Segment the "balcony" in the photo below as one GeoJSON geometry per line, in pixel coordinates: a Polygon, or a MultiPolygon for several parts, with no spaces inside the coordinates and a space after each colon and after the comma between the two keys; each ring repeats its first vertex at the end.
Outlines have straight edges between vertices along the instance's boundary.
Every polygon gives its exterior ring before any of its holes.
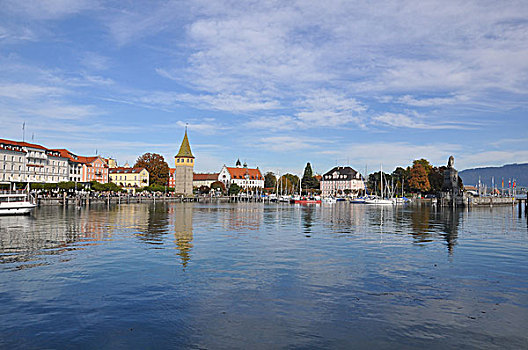
{"type": "Polygon", "coordinates": [[[30,152],[28,153],[27,154],[27,158],[32,159],[40,159],[47,160],[47,155],[45,153],[35,152],[30,152]]]}

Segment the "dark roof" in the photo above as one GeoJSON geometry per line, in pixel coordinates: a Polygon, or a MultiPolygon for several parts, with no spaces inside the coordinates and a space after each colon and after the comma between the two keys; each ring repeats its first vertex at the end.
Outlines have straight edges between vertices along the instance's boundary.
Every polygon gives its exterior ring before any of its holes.
{"type": "Polygon", "coordinates": [[[356,179],[357,178],[355,177],[360,175],[355,170],[350,167],[346,166],[347,167],[338,166],[333,168],[329,171],[324,174],[322,178],[322,181],[343,181],[356,179]],[[339,177],[334,177],[334,175],[336,175],[339,177]]]}
{"type": "Polygon", "coordinates": [[[118,167],[116,168],[110,168],[109,171],[110,174],[122,174],[139,173],[143,170],[145,169],[140,167],[136,168],[132,168],[118,167]]]}

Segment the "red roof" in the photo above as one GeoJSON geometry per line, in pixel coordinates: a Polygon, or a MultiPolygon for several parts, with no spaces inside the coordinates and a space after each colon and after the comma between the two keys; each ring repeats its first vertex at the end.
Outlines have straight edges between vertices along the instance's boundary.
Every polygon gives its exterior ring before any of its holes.
{"type": "Polygon", "coordinates": [[[254,169],[246,168],[230,167],[226,167],[231,176],[232,179],[245,179],[247,174],[249,176],[248,180],[263,180],[263,178],[258,168],[254,169]]]}
{"type": "Polygon", "coordinates": [[[169,175],[173,175],[175,171],[175,168],[169,168],[169,175]]]}
{"type": "Polygon", "coordinates": [[[210,180],[217,181],[219,173],[194,173],[193,176],[193,181],[205,181],[210,180]]]}
{"type": "Polygon", "coordinates": [[[118,167],[117,168],[113,168],[109,169],[109,173],[112,174],[120,174],[135,173],[139,173],[143,170],[146,169],[140,167],[136,168],[118,167]]]}
{"type": "MultiPolygon", "coordinates": [[[[88,157],[84,156],[78,156],[78,161],[82,163],[88,164],[92,163],[97,159],[100,157],[96,156],[92,156],[88,157]]],[[[103,161],[104,164],[107,165],[106,162],[103,161]]]]}
{"type": "Polygon", "coordinates": [[[27,142],[11,141],[13,140],[0,139],[0,144],[8,144],[20,146],[25,147],[35,148],[39,149],[46,150],[48,149],[40,145],[28,143],[27,142]]]}
{"type": "Polygon", "coordinates": [[[53,151],[61,152],[60,153],[61,157],[66,158],[68,158],[70,161],[75,162],[81,163],[78,156],[77,156],[66,149],[53,149],[53,151]]]}

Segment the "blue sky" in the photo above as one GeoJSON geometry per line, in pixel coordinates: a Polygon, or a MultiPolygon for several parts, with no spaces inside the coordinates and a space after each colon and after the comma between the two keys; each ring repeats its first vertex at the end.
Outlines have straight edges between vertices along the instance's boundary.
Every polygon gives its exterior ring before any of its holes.
{"type": "Polygon", "coordinates": [[[528,3],[524,1],[218,1],[176,1],[0,0],[0,138],[22,139],[22,123],[26,122],[26,139],[50,147],[65,147],[80,155],[102,154],[132,163],[144,152],[161,152],[172,167],[187,122],[197,171],[218,171],[223,164],[234,164],[237,158],[263,170],[301,172],[308,160],[320,174],[337,164],[348,164],[361,171],[365,168],[390,170],[423,157],[442,166],[453,153],[457,169],[528,161],[528,3]]]}

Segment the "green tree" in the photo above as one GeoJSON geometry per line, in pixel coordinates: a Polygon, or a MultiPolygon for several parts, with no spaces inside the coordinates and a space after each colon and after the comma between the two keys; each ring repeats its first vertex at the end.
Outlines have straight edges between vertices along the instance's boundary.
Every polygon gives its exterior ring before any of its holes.
{"type": "Polygon", "coordinates": [[[123,191],[121,187],[114,183],[110,182],[105,184],[104,185],[106,191],[119,192],[123,191]]]}
{"type": "Polygon", "coordinates": [[[407,169],[405,169],[401,167],[397,167],[393,172],[391,175],[393,180],[396,187],[396,189],[395,193],[401,194],[401,189],[402,183],[404,188],[404,192],[410,192],[409,182],[410,174],[410,167],[407,167],[407,169]]]}
{"type": "Polygon", "coordinates": [[[69,182],[59,182],[58,184],[58,188],[61,190],[66,191],[75,189],[75,182],[67,181],[69,182]]]}
{"type": "Polygon", "coordinates": [[[210,188],[207,186],[203,185],[199,187],[198,190],[200,194],[208,194],[210,192],[210,188]]]}
{"type": "Polygon", "coordinates": [[[90,186],[90,188],[94,191],[99,192],[110,191],[114,192],[118,192],[122,191],[122,188],[114,183],[111,182],[109,183],[102,184],[96,181],[91,181],[90,186]]]}
{"type": "Polygon", "coordinates": [[[319,187],[319,182],[313,175],[311,164],[308,162],[304,170],[303,176],[301,182],[303,190],[304,189],[318,189],[319,187]]]}
{"type": "Polygon", "coordinates": [[[429,182],[431,187],[429,191],[435,193],[441,191],[443,186],[444,176],[444,170],[446,169],[445,165],[440,167],[433,167],[428,175],[429,182]]]}
{"type": "Polygon", "coordinates": [[[264,183],[264,187],[267,188],[273,188],[273,190],[276,186],[277,180],[275,174],[271,172],[267,172],[264,177],[265,182],[264,183]]]}
{"type": "Polygon", "coordinates": [[[145,168],[149,173],[149,185],[155,184],[159,185],[164,186],[168,183],[169,175],[169,166],[165,161],[163,156],[155,153],[145,153],[137,159],[134,168],[145,168]]]}
{"type": "Polygon", "coordinates": [[[237,185],[237,184],[233,182],[229,187],[228,193],[230,194],[228,195],[236,195],[241,191],[241,187],[237,185]]]}
{"type": "Polygon", "coordinates": [[[153,192],[165,192],[167,186],[154,183],[144,188],[146,191],[153,192]]]}
{"type": "Polygon", "coordinates": [[[281,177],[282,187],[287,193],[297,193],[299,188],[299,177],[295,175],[287,173],[281,177]]]}
{"type": "Polygon", "coordinates": [[[211,184],[211,189],[214,190],[219,190],[223,193],[227,192],[226,191],[226,189],[225,184],[220,181],[216,181],[211,184]]]}
{"type": "MultiPolygon", "coordinates": [[[[370,194],[380,194],[381,192],[381,171],[380,171],[372,173],[368,176],[367,187],[370,194]]],[[[387,185],[391,184],[392,178],[391,174],[383,173],[383,177],[384,181],[383,186],[385,194],[386,193],[387,185]]]]}
{"type": "Polygon", "coordinates": [[[409,184],[411,189],[418,192],[426,192],[430,190],[430,185],[426,170],[421,163],[415,163],[411,169],[410,174],[409,184]]]}

